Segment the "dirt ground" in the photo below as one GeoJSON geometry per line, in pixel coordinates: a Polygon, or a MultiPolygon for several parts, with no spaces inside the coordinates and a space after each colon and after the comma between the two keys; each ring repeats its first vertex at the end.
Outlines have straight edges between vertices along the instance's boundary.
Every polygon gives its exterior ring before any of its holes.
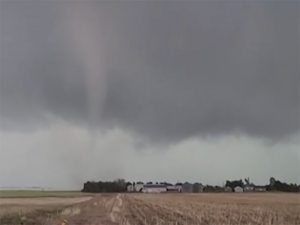
{"type": "MultiPolygon", "coordinates": [[[[62,204],[57,211],[47,213],[49,214],[32,212],[24,215],[21,220],[15,220],[14,225],[20,224],[29,225],[138,225],[218,225],[291,225],[300,225],[300,194],[269,193],[253,194],[239,193],[241,194],[228,194],[224,193],[216,194],[208,194],[203,193],[199,194],[101,194],[88,198],[89,197],[74,198],[73,201],[64,198],[62,202],[58,199],[48,198],[47,200],[43,198],[26,200],[33,207],[35,202],[38,207],[40,202],[43,202],[43,207],[51,205],[62,204]]],[[[0,204],[0,210],[6,207],[14,205],[18,206],[18,200],[8,199],[0,204]]],[[[0,219],[0,225],[8,224],[12,225],[8,219],[0,219]]],[[[25,203],[21,199],[20,204],[27,207],[25,203]]]]}

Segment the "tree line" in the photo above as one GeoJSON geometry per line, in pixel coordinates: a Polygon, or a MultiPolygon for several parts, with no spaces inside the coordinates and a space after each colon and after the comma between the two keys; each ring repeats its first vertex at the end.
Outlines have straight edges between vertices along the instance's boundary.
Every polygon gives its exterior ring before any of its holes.
{"type": "MultiPolygon", "coordinates": [[[[268,185],[264,185],[267,191],[273,191],[292,192],[300,192],[300,185],[295,184],[291,183],[290,184],[277,180],[273,177],[271,177],[268,185]]],[[[225,186],[227,186],[233,188],[237,186],[239,186],[243,188],[248,185],[249,186],[255,186],[255,184],[251,183],[249,178],[247,178],[243,181],[242,179],[238,180],[235,180],[231,181],[227,180],[225,186]]]]}
{"type": "Polygon", "coordinates": [[[276,178],[271,177],[270,179],[270,183],[267,188],[268,191],[275,191],[292,192],[299,192],[300,190],[300,185],[290,183],[290,184],[283,182],[280,181],[275,179],[276,178]]]}
{"type": "Polygon", "coordinates": [[[103,192],[125,192],[127,188],[127,185],[124,179],[117,179],[119,180],[111,181],[101,181],[97,182],[91,181],[93,182],[87,181],[89,182],[84,183],[84,188],[83,186],[82,192],[100,193],[103,192]]]}

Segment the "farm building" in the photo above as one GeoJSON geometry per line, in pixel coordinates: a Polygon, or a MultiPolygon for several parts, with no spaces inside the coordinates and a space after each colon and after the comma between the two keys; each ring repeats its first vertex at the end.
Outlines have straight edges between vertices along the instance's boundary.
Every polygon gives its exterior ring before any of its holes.
{"type": "Polygon", "coordinates": [[[182,192],[182,186],[180,185],[168,185],[167,187],[167,191],[170,192],[182,192]]]}
{"type": "Polygon", "coordinates": [[[158,193],[167,192],[167,187],[166,185],[158,184],[147,184],[143,186],[142,192],[145,193],[158,193]]]}
{"type": "Polygon", "coordinates": [[[239,186],[235,186],[237,187],[234,187],[234,192],[240,193],[243,192],[243,188],[239,186]]]}
{"type": "Polygon", "coordinates": [[[200,183],[194,183],[193,186],[193,192],[196,193],[203,192],[203,190],[204,186],[200,183]]]}
{"type": "Polygon", "coordinates": [[[182,192],[193,192],[193,184],[192,184],[188,182],[184,182],[186,183],[182,184],[182,192]]]}

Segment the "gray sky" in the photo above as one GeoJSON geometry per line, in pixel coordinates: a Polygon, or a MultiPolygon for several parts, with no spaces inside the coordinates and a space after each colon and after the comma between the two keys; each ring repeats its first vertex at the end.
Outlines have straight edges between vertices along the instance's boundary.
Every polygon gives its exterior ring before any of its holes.
{"type": "Polygon", "coordinates": [[[260,184],[266,183],[271,176],[290,182],[300,183],[300,100],[300,3],[296,1],[272,2],[244,2],[240,1],[220,2],[116,2],[84,1],[75,3],[70,1],[0,1],[0,186],[39,186],[61,188],[79,188],[86,179],[113,179],[121,177],[137,180],[199,181],[203,183],[222,184],[223,180],[248,177],[260,184]]]}

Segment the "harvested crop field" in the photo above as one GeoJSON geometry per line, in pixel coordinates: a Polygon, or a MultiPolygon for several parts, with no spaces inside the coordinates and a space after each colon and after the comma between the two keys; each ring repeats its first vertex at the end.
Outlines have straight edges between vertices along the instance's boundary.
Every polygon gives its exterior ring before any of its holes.
{"type": "Polygon", "coordinates": [[[89,196],[92,194],[75,191],[52,191],[34,190],[0,190],[0,198],[29,198],[48,197],[76,197],[85,196],[89,196]]]}
{"type": "Polygon", "coordinates": [[[24,211],[16,214],[11,213],[10,217],[2,214],[0,221],[1,225],[7,224],[54,225],[68,224],[81,225],[115,225],[119,224],[126,225],[173,225],[177,224],[190,225],[269,225],[300,225],[300,194],[272,193],[262,193],[258,194],[252,193],[228,194],[224,193],[216,194],[210,194],[202,193],[200,194],[101,194],[90,197],[85,197],[73,198],[74,202],[67,200],[70,198],[64,198],[64,202],[59,200],[54,204],[53,198],[40,198],[32,200],[18,201],[11,199],[0,199],[2,201],[0,210],[13,206],[21,208],[33,207],[40,207],[29,212],[24,211]]]}
{"type": "Polygon", "coordinates": [[[91,199],[91,197],[63,197],[65,198],[57,197],[48,197],[40,198],[34,197],[36,198],[1,198],[0,201],[0,216],[17,213],[18,214],[26,214],[30,212],[32,212],[36,210],[54,210],[60,208],[64,206],[72,205],[78,203],[91,199]]]}

